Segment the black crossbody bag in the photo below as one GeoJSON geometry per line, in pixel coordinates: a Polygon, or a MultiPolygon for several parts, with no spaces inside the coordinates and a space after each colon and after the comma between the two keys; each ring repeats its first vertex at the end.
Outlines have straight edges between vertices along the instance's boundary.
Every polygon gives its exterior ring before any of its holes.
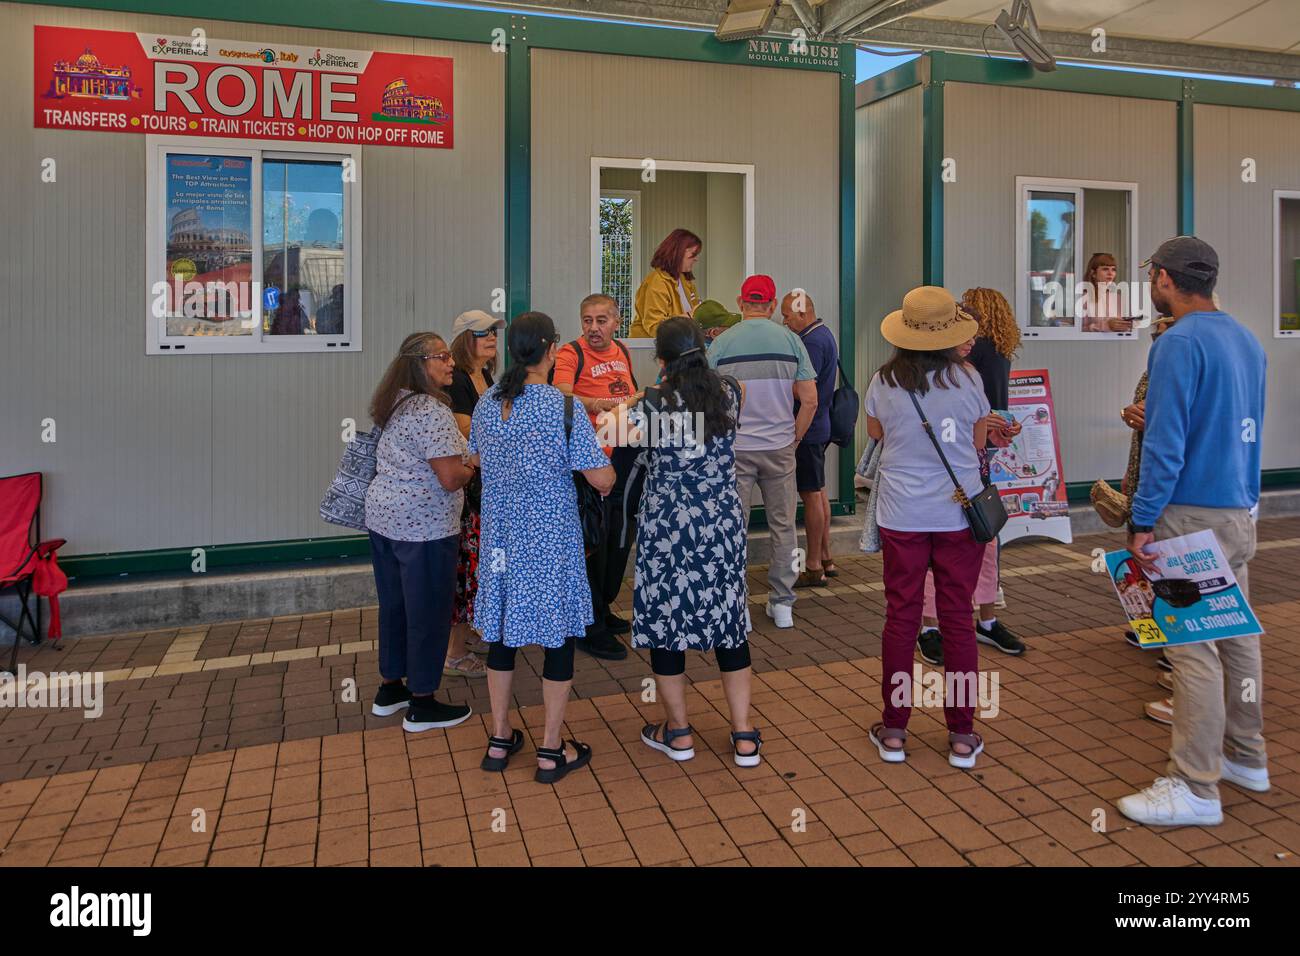
{"type": "Polygon", "coordinates": [[[993,541],[1009,519],[997,488],[991,484],[985,484],[980,492],[973,498],[968,497],[951,467],[915,394],[909,391],[909,395],[929,438],[940,458],[955,488],[953,498],[961,507],[977,542],[986,543],[993,541]]]}

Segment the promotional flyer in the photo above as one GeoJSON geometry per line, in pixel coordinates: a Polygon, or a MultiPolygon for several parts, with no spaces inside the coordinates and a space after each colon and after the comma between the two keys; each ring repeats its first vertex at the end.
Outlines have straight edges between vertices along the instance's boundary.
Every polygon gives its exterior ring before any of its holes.
{"type": "Polygon", "coordinates": [[[1159,554],[1154,577],[1143,570],[1127,549],[1105,554],[1106,565],[1119,600],[1142,647],[1187,644],[1263,633],[1262,627],[1239,587],[1213,531],[1207,530],[1154,543],[1159,554]]]}
{"type": "Polygon", "coordinates": [[[995,411],[1020,423],[1022,430],[1007,447],[990,451],[990,480],[997,486],[1009,520],[999,537],[1002,542],[1028,535],[1043,535],[1069,543],[1072,539],[1057,425],[1048,372],[1044,370],[1012,371],[1009,383],[1009,409],[995,411]]]}
{"type": "Polygon", "coordinates": [[[435,148],[453,148],[453,63],[452,58],[268,44],[212,38],[202,34],[175,36],[37,25],[34,43],[34,126],[44,128],[435,148]]]}

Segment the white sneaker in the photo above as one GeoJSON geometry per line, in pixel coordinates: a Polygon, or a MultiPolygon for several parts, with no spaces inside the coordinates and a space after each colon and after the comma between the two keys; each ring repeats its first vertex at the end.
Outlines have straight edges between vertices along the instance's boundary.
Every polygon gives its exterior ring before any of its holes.
{"type": "Polygon", "coordinates": [[[1267,792],[1271,788],[1267,768],[1252,768],[1237,764],[1223,757],[1221,779],[1241,788],[1255,792],[1267,792]]]}
{"type": "Polygon", "coordinates": [[[769,601],[766,606],[766,612],[768,617],[772,618],[778,628],[785,629],[793,627],[793,621],[792,606],[787,604],[775,604],[769,601]]]}
{"type": "Polygon", "coordinates": [[[1139,793],[1124,797],[1117,801],[1117,808],[1129,819],[1146,825],[1175,826],[1187,825],[1212,826],[1221,824],[1223,819],[1220,801],[1197,797],[1182,779],[1161,777],[1152,785],[1139,793]]]}

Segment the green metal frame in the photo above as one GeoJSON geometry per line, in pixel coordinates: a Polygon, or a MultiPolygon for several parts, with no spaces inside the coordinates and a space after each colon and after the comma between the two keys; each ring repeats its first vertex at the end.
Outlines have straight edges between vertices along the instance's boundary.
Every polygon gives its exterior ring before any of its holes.
{"type": "MultiPolygon", "coordinates": [[[[842,361],[850,381],[854,373],[855,256],[854,193],[855,51],[851,44],[838,44],[838,67],[814,63],[749,62],[747,42],[723,43],[708,31],[582,20],[539,14],[508,13],[374,0],[225,0],[219,5],[206,0],[14,0],[23,3],[67,7],[470,42],[491,43],[498,28],[506,30],[505,167],[505,258],[507,317],[529,310],[531,302],[531,52],[537,48],[832,73],[839,75],[840,271],[839,299],[842,361]]],[[[215,546],[205,549],[208,568],[364,555],[369,550],[365,536],[340,537],[215,546]]],[[[128,573],[188,571],[192,560],[189,548],[66,557],[61,562],[71,576],[86,577],[128,573]]],[[[855,451],[846,449],[839,457],[839,499],[831,503],[833,515],[853,514],[855,451]]],[[[755,524],[763,524],[763,509],[753,510],[755,524]]]]}

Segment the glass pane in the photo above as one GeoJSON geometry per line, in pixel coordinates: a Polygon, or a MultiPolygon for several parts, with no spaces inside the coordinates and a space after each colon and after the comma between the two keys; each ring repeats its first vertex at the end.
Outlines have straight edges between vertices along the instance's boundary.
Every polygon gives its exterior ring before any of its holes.
{"type": "Polygon", "coordinates": [[[343,165],[341,161],[266,160],[263,165],[263,333],[268,335],[343,334],[346,328],[344,320],[344,276],[343,165]]]}
{"type": "Polygon", "coordinates": [[[633,197],[601,196],[600,201],[601,272],[601,291],[615,299],[622,319],[618,336],[623,338],[628,335],[633,317],[633,298],[636,290],[633,285],[634,215],[633,197]]]}
{"type": "Polygon", "coordinates": [[[1278,205],[1279,229],[1279,259],[1276,274],[1280,287],[1278,329],[1284,331],[1300,331],[1300,237],[1300,199],[1282,198],[1278,205]]]}
{"type": "Polygon", "coordinates": [[[246,335],[252,334],[251,157],[183,154],[171,154],[166,157],[166,205],[167,225],[166,258],[167,288],[165,302],[159,297],[159,309],[165,308],[167,336],[246,335]]]}
{"type": "Polygon", "coordinates": [[[1072,295],[1075,278],[1075,233],[1076,201],[1073,193],[1031,190],[1028,203],[1029,259],[1028,289],[1029,313],[1027,324],[1032,327],[1074,327],[1072,295]]]}
{"type": "Polygon", "coordinates": [[[1132,319],[1143,313],[1142,285],[1131,282],[1129,273],[1130,253],[1130,192],[1126,190],[1089,189],[1084,190],[1083,242],[1084,270],[1075,299],[1076,308],[1080,313],[1080,329],[1085,332],[1132,331],[1132,319]]]}

